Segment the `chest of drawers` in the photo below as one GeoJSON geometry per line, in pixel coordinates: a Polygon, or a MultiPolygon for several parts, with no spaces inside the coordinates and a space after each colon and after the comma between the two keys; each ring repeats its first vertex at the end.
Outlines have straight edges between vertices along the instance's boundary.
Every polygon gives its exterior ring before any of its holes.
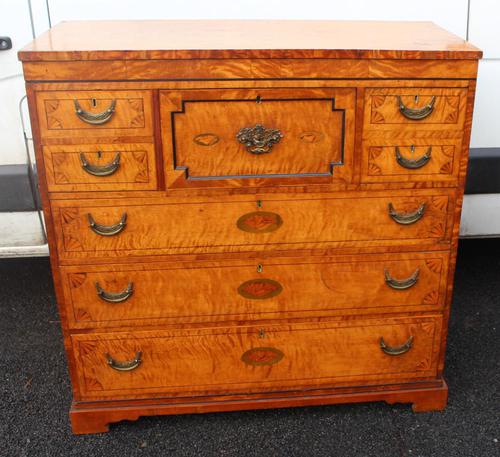
{"type": "Polygon", "coordinates": [[[74,395],[70,414],[74,433],[106,432],[110,423],[152,415],[372,401],[412,403],[415,411],[443,410],[448,394],[443,375],[445,347],[467,159],[479,49],[429,23],[387,23],[252,21],[155,21],[145,22],[61,23],[19,52],[25,75],[53,273],[74,395]]]}

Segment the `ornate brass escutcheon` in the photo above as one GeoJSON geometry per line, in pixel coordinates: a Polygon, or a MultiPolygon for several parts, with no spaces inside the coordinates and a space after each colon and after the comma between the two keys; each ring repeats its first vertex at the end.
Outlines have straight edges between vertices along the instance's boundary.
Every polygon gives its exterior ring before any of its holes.
{"type": "Polygon", "coordinates": [[[411,120],[421,120],[429,116],[433,111],[436,99],[434,95],[428,104],[421,108],[417,109],[412,109],[406,106],[402,100],[401,96],[397,96],[397,99],[400,111],[403,116],[411,120]]]}
{"type": "Polygon", "coordinates": [[[271,212],[259,211],[248,213],[240,217],[237,221],[237,226],[240,230],[251,233],[263,233],[272,232],[280,228],[283,223],[281,216],[279,214],[271,212]]]}
{"type": "Polygon", "coordinates": [[[385,342],[383,337],[380,338],[380,347],[383,352],[391,356],[396,356],[401,355],[407,352],[412,348],[413,340],[413,336],[410,337],[403,345],[399,346],[388,346],[385,342]]]}
{"type": "Polygon", "coordinates": [[[126,289],[120,292],[110,292],[106,291],[102,288],[98,282],[96,281],[95,286],[97,294],[101,299],[107,302],[114,303],[118,303],[126,301],[133,293],[133,283],[129,282],[126,289]]]}
{"type": "Polygon", "coordinates": [[[116,235],[122,231],[123,231],[126,225],[127,213],[123,214],[120,221],[117,223],[109,226],[96,223],[91,214],[89,212],[87,215],[90,229],[97,234],[103,236],[112,236],[116,235]]]}
{"type": "Polygon", "coordinates": [[[262,124],[257,124],[253,127],[248,127],[240,129],[236,136],[237,140],[241,143],[244,144],[248,152],[258,155],[260,154],[269,153],[274,145],[280,141],[285,136],[277,129],[265,128],[262,124]]]}
{"type": "Polygon", "coordinates": [[[245,298],[255,300],[263,300],[267,299],[272,298],[280,294],[283,290],[282,285],[278,282],[274,280],[270,279],[263,278],[261,279],[255,279],[249,280],[243,283],[239,286],[237,290],[239,295],[245,298]]]}
{"type": "MultiPolygon", "coordinates": [[[[409,169],[417,169],[421,168],[427,164],[431,158],[432,146],[429,146],[428,150],[421,157],[417,159],[410,159],[402,156],[400,149],[397,145],[395,148],[395,157],[398,164],[404,168],[409,169]]],[[[415,147],[412,145],[410,149],[413,155],[415,147]]]]}
{"type": "Polygon", "coordinates": [[[120,152],[117,152],[114,158],[110,163],[103,165],[94,165],[89,163],[83,153],[80,153],[80,159],[82,167],[86,172],[90,174],[95,176],[102,177],[111,175],[117,171],[120,165],[120,152]]]}
{"type": "Polygon", "coordinates": [[[137,368],[141,364],[142,352],[138,351],[133,360],[125,361],[118,361],[112,357],[109,353],[106,353],[105,356],[107,360],[108,365],[112,368],[118,371],[131,371],[137,368]]]}
{"type": "Polygon", "coordinates": [[[268,366],[273,365],[281,361],[284,357],[284,353],[277,348],[269,347],[257,347],[247,351],[242,355],[241,360],[245,363],[252,366],[268,366]]]}
{"type": "Polygon", "coordinates": [[[107,109],[101,112],[97,113],[93,113],[85,110],[81,107],[80,102],[76,99],[74,99],[75,114],[79,117],[78,118],[87,123],[93,125],[101,125],[109,121],[113,115],[115,111],[116,107],[116,99],[113,99],[107,109]]]}
{"type": "Polygon", "coordinates": [[[394,289],[399,290],[403,290],[408,289],[416,284],[418,280],[420,271],[418,267],[412,275],[405,279],[399,280],[391,277],[390,273],[386,268],[385,273],[385,281],[388,286],[394,289]]]}
{"type": "Polygon", "coordinates": [[[404,225],[409,225],[415,223],[422,218],[425,212],[426,204],[421,204],[419,208],[413,212],[404,213],[400,213],[396,211],[391,202],[388,205],[388,211],[390,216],[393,220],[399,224],[404,225]]]}

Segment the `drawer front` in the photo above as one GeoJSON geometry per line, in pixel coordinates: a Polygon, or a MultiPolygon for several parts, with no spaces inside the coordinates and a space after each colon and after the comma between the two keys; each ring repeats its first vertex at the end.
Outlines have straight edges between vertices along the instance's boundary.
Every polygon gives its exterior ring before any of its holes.
{"type": "Polygon", "coordinates": [[[449,240],[452,212],[454,208],[451,191],[441,191],[440,195],[424,193],[401,196],[387,195],[379,197],[314,198],[303,195],[291,200],[289,196],[282,200],[277,198],[261,202],[258,209],[255,201],[242,200],[214,202],[154,204],[148,199],[134,204],[133,198],[127,203],[118,200],[105,202],[98,201],[80,202],[52,202],[56,221],[59,255],[61,259],[104,257],[131,255],[231,252],[244,252],[259,249],[293,249],[336,246],[363,246],[412,245],[449,240]]]}
{"type": "Polygon", "coordinates": [[[243,261],[219,263],[115,265],[61,268],[70,326],[74,328],[85,328],[155,323],[167,320],[174,322],[199,322],[248,319],[295,317],[310,314],[351,314],[398,311],[433,310],[441,308],[444,302],[448,262],[448,253],[435,252],[382,255],[346,256],[342,258],[269,259],[261,261],[243,261]]]}
{"type": "Polygon", "coordinates": [[[460,166],[461,146],[461,140],[426,139],[397,139],[384,138],[363,141],[362,182],[417,182],[440,181],[457,183],[460,166]]]}
{"type": "Polygon", "coordinates": [[[153,132],[152,109],[152,97],[150,91],[48,91],[46,92],[38,92],[36,97],[40,129],[42,139],[57,138],[70,138],[77,137],[81,138],[96,137],[152,136],[153,132]]]}
{"type": "Polygon", "coordinates": [[[253,180],[255,185],[274,184],[279,178],[292,183],[332,182],[349,183],[352,172],[352,153],[354,141],[355,89],[294,89],[255,89],[188,91],[164,91],[161,96],[162,123],[168,187],[218,186],[229,187],[253,180]]]}
{"type": "Polygon", "coordinates": [[[154,144],[117,144],[44,146],[43,150],[47,181],[49,192],[96,191],[149,190],[154,190],[157,186],[156,168],[154,144]]]}
{"type": "Polygon", "coordinates": [[[364,134],[393,133],[401,137],[416,131],[461,131],[464,125],[466,106],[467,90],[458,88],[420,88],[387,88],[367,89],[365,94],[364,134]]]}
{"type": "Polygon", "coordinates": [[[274,391],[314,385],[318,387],[369,384],[383,384],[406,380],[430,378],[436,375],[441,328],[441,316],[391,319],[377,319],[362,321],[294,324],[290,325],[271,325],[263,327],[241,327],[122,333],[75,334],[71,336],[76,359],[76,367],[80,383],[81,399],[130,398],[156,394],[174,396],[274,391]]]}

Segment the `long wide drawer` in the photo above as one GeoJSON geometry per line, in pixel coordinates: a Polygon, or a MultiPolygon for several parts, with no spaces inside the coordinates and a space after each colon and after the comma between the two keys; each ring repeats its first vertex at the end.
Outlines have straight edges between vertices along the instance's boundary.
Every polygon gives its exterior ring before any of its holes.
{"type": "Polygon", "coordinates": [[[110,265],[61,268],[69,327],[74,328],[107,327],[168,322],[200,322],[292,317],[311,315],[354,314],[380,312],[423,311],[437,310],[443,306],[448,268],[448,252],[443,252],[331,257],[287,258],[217,262],[110,265]]]}
{"type": "Polygon", "coordinates": [[[101,333],[75,334],[71,336],[80,388],[80,400],[115,398],[138,398],[155,394],[168,396],[215,394],[273,391],[330,386],[384,384],[406,380],[427,379],[436,375],[442,317],[391,318],[360,321],[311,323],[257,327],[236,327],[126,333],[101,333]]]}
{"type": "Polygon", "coordinates": [[[260,201],[251,196],[239,197],[227,197],[218,201],[211,200],[180,204],[173,201],[146,199],[141,200],[58,201],[52,201],[60,259],[75,259],[143,255],[231,252],[242,252],[263,249],[290,249],[358,246],[417,245],[449,241],[454,204],[452,190],[406,192],[354,194],[344,197],[335,197],[330,194],[269,196],[260,201]]]}

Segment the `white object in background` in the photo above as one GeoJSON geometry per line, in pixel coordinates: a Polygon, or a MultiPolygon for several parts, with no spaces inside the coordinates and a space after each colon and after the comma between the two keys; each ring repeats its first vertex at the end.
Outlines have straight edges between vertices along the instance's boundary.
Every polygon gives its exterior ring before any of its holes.
{"type": "Polygon", "coordinates": [[[500,194],[477,194],[475,195],[465,195],[464,200],[462,214],[460,234],[461,237],[496,237],[500,236],[500,194]]]}
{"type": "MultiPolygon", "coordinates": [[[[50,10],[53,24],[63,21],[74,20],[149,19],[275,19],[368,20],[431,21],[464,38],[466,37],[468,0],[421,0],[415,2],[396,0],[359,0],[341,1],[309,0],[305,2],[301,0],[242,0],[185,0],[181,1],[145,0],[138,1],[134,0],[50,0],[50,10]]],[[[422,37],[423,42],[427,37],[422,37]]]]}
{"type": "Polygon", "coordinates": [[[500,147],[500,126],[498,112],[498,108],[500,105],[500,60],[485,60],[479,62],[479,68],[475,104],[471,137],[471,147],[478,147],[482,148],[491,147],[500,147]]]}
{"type": "Polygon", "coordinates": [[[0,213],[0,257],[18,257],[31,256],[48,255],[48,248],[45,242],[44,236],[40,228],[39,216],[37,212],[15,212],[11,213],[0,213]]]}
{"type": "Polygon", "coordinates": [[[484,58],[493,59],[500,59],[500,29],[498,24],[500,17],[500,0],[470,0],[469,27],[469,40],[482,49],[484,58]]]}

